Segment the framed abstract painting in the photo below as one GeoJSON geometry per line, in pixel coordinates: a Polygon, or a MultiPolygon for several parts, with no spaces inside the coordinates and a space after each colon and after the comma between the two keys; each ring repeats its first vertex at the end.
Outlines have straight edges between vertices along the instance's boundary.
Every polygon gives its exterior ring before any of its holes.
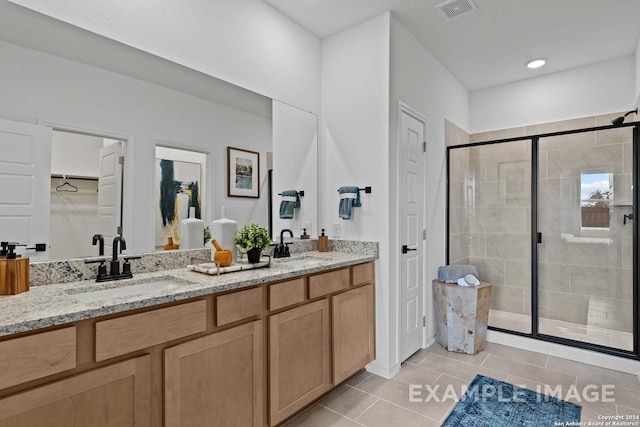
{"type": "Polygon", "coordinates": [[[227,170],[228,174],[227,181],[227,196],[232,197],[242,197],[259,198],[259,184],[260,168],[259,164],[260,154],[257,152],[231,147],[227,147],[227,170]]]}

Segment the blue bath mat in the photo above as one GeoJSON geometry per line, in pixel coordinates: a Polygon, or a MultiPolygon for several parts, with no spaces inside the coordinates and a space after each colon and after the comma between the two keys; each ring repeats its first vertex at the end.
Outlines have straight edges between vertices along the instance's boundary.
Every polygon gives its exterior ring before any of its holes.
{"type": "Polygon", "coordinates": [[[571,422],[580,423],[581,406],[541,394],[481,375],[477,375],[469,386],[465,394],[460,400],[442,425],[442,427],[505,427],[509,426],[538,427],[553,426],[560,422],[567,426],[571,422]]]}

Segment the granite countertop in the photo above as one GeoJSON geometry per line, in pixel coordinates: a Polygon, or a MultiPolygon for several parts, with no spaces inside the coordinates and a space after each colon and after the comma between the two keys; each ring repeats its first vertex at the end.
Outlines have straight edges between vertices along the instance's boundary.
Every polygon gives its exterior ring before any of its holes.
{"type": "Polygon", "coordinates": [[[146,273],[134,274],[133,279],[99,283],[88,280],[32,287],[30,291],[14,296],[0,296],[0,336],[33,330],[135,309],[177,301],[294,277],[375,260],[375,255],[339,252],[303,252],[290,258],[274,259],[269,267],[212,276],[196,272],[183,268],[146,273]],[[175,288],[89,302],[81,302],[72,295],[99,290],[114,288],[160,280],[167,278],[180,285],[175,288]]]}

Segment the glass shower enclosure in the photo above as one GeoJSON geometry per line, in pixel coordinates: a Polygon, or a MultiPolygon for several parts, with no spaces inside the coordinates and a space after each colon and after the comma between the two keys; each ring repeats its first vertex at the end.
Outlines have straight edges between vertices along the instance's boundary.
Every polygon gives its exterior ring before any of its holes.
{"type": "Polygon", "coordinates": [[[638,146],[639,122],[614,127],[607,126],[454,146],[447,149],[448,201],[447,214],[447,263],[452,264],[472,264],[477,266],[481,281],[492,284],[489,323],[491,329],[638,359],[638,318],[637,243],[638,227],[634,218],[637,214],[638,146]]]}

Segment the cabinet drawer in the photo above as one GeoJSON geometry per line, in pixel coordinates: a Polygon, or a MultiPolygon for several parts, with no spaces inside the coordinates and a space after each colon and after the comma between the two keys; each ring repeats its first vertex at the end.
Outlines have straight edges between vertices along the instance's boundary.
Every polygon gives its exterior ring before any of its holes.
{"type": "Polygon", "coordinates": [[[345,268],[343,269],[317,275],[309,277],[309,296],[311,299],[343,290],[349,288],[350,278],[350,268],[345,268]]]}
{"type": "Polygon", "coordinates": [[[12,386],[74,368],[76,367],[76,327],[70,327],[54,331],[41,333],[33,335],[0,342],[0,389],[12,386]]]}
{"type": "Polygon", "coordinates": [[[356,265],[352,267],[353,273],[353,286],[369,283],[373,282],[374,278],[374,263],[370,262],[365,264],[356,265]]]}
{"type": "Polygon", "coordinates": [[[304,277],[299,279],[291,280],[269,286],[269,310],[274,311],[289,306],[303,302],[305,298],[305,291],[304,287],[305,281],[304,277]]]}
{"type": "Polygon", "coordinates": [[[236,292],[216,297],[216,324],[219,326],[224,325],[255,316],[261,312],[262,304],[262,287],[255,288],[236,292]]]}
{"type": "Polygon", "coordinates": [[[197,333],[205,331],[206,327],[206,301],[202,300],[175,306],[98,322],[96,324],[96,361],[100,361],[163,343],[197,333]]]}

